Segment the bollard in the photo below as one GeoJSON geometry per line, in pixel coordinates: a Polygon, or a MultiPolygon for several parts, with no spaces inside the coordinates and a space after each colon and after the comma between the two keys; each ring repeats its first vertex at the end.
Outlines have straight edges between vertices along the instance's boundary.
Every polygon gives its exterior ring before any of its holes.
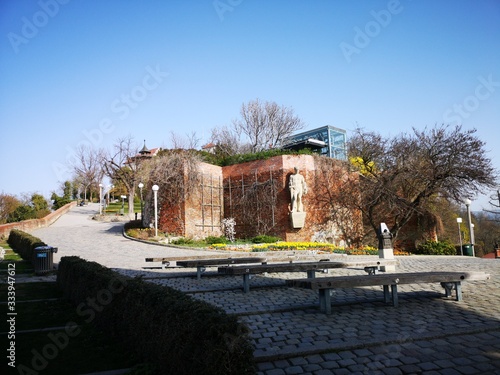
{"type": "MultiPolygon", "coordinates": [[[[392,239],[393,237],[385,223],[381,223],[378,235],[379,242],[378,251],[380,259],[389,260],[393,260],[394,258],[392,239]]],[[[387,272],[391,272],[395,271],[395,265],[384,265],[380,267],[381,271],[387,272]]]]}

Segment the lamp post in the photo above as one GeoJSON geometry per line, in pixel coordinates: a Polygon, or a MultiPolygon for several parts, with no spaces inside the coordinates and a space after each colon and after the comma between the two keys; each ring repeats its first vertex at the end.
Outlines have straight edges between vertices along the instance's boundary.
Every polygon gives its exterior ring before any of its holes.
{"type": "Polygon", "coordinates": [[[157,221],[158,223],[157,212],[157,193],[159,189],[159,186],[155,184],[155,185],[152,186],[152,188],[154,195],[154,205],[155,223],[155,235],[157,238],[158,234],[158,228],[157,221]]]}
{"type": "Polygon", "coordinates": [[[101,182],[99,185],[100,190],[99,193],[99,215],[103,214],[102,213],[102,192],[103,186],[101,182]]]}
{"type": "Polygon", "coordinates": [[[144,185],[141,181],[138,185],[138,186],[140,190],[140,196],[141,212],[141,222],[143,218],[143,195],[142,190],[144,186],[144,185]]]}
{"type": "Polygon", "coordinates": [[[466,205],[467,211],[468,221],[470,237],[470,241],[472,252],[472,256],[475,257],[474,244],[474,232],[473,225],[471,219],[471,212],[470,210],[471,200],[467,198],[467,199],[464,200],[464,204],[466,205]]]}
{"type": "Polygon", "coordinates": [[[112,185],[110,185],[108,186],[107,195],[107,200],[106,204],[109,205],[110,203],[110,193],[111,191],[114,187],[113,183],[112,185]]]}
{"type": "Polygon", "coordinates": [[[121,214],[124,214],[124,199],[127,197],[124,195],[119,196],[121,197],[122,201],[121,214]]]}
{"type": "Polygon", "coordinates": [[[460,247],[460,252],[463,257],[462,241],[461,230],[461,228],[462,218],[458,217],[457,216],[456,222],[457,220],[458,226],[459,241],[460,247]]]}

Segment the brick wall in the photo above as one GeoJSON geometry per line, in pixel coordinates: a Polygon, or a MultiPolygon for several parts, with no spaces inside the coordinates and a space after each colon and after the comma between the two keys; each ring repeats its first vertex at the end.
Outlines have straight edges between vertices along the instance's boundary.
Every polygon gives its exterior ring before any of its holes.
{"type": "Polygon", "coordinates": [[[76,201],[69,203],[55,211],[40,219],[36,219],[26,220],[19,222],[4,224],[0,225],[0,237],[7,237],[12,229],[22,230],[28,233],[35,229],[50,226],[54,222],[61,216],[69,211],[73,207],[77,205],[76,201]]]}
{"type": "MultiPolygon", "coordinates": [[[[329,209],[320,204],[318,197],[325,194],[325,187],[318,183],[315,177],[316,170],[315,159],[312,155],[284,155],[270,158],[266,160],[260,160],[222,167],[201,163],[199,169],[198,186],[191,195],[172,205],[163,203],[160,211],[159,228],[168,233],[194,238],[223,235],[220,227],[222,218],[231,216],[236,222],[236,238],[250,238],[260,234],[268,234],[277,236],[286,241],[311,241],[317,232],[324,230],[329,214],[329,209]],[[308,193],[302,197],[306,214],[305,226],[296,230],[291,227],[289,215],[290,205],[290,193],[288,187],[289,178],[296,166],[305,179],[308,186],[308,193]]],[[[332,159],[327,160],[334,166],[338,162],[332,159]]],[[[338,238],[330,238],[336,242],[340,242],[338,238]]]]}

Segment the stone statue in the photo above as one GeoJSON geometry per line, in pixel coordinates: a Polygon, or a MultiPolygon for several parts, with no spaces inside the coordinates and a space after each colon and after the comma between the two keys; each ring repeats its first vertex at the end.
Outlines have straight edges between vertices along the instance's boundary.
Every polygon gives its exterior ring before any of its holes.
{"type": "Polygon", "coordinates": [[[307,194],[307,186],[304,177],[299,173],[299,169],[295,166],[294,171],[295,173],[290,176],[289,183],[289,188],[291,196],[291,207],[290,212],[304,212],[303,208],[302,197],[303,195],[307,194]]]}

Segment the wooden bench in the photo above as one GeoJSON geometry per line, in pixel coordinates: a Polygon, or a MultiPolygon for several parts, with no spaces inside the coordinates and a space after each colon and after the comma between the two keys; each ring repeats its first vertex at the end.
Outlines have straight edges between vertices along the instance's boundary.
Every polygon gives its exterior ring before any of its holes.
{"type": "Polygon", "coordinates": [[[202,274],[206,269],[206,267],[213,266],[228,266],[232,264],[241,264],[262,263],[266,263],[266,258],[256,257],[238,257],[234,258],[214,258],[206,259],[186,260],[176,261],[177,266],[189,268],[197,268],[197,278],[200,279],[202,274]]]}
{"type": "Polygon", "coordinates": [[[384,303],[390,303],[391,301],[393,306],[398,307],[397,285],[406,284],[418,284],[439,282],[445,289],[445,296],[450,297],[454,288],[456,291],[456,301],[462,301],[461,284],[463,280],[484,280],[489,279],[490,275],[483,272],[416,272],[414,273],[399,273],[377,274],[370,276],[364,276],[360,275],[314,278],[291,280],[287,280],[287,286],[296,287],[318,290],[320,310],[327,314],[331,314],[331,298],[330,291],[337,288],[349,288],[369,286],[383,286],[384,296],[384,303]],[[389,291],[389,285],[391,289],[391,294],[389,291]]]}
{"type": "Polygon", "coordinates": [[[193,268],[197,268],[197,274],[200,279],[202,271],[203,273],[207,266],[212,266],[236,264],[257,263],[261,263],[266,262],[266,258],[258,257],[217,257],[208,258],[200,256],[189,256],[187,257],[171,257],[149,258],[145,258],[145,262],[161,262],[162,266],[160,267],[142,267],[145,269],[157,269],[159,268],[164,269],[171,266],[172,262],[175,262],[177,267],[193,268]]]}
{"type": "Polygon", "coordinates": [[[237,266],[222,266],[217,269],[220,274],[231,275],[243,275],[243,290],[246,294],[250,289],[250,275],[266,273],[299,272],[306,272],[309,279],[315,278],[315,272],[329,269],[340,268],[346,268],[363,267],[366,272],[370,274],[375,274],[381,265],[385,265],[389,263],[389,261],[375,261],[353,262],[340,262],[325,260],[324,261],[312,262],[295,262],[268,264],[237,266]]]}

